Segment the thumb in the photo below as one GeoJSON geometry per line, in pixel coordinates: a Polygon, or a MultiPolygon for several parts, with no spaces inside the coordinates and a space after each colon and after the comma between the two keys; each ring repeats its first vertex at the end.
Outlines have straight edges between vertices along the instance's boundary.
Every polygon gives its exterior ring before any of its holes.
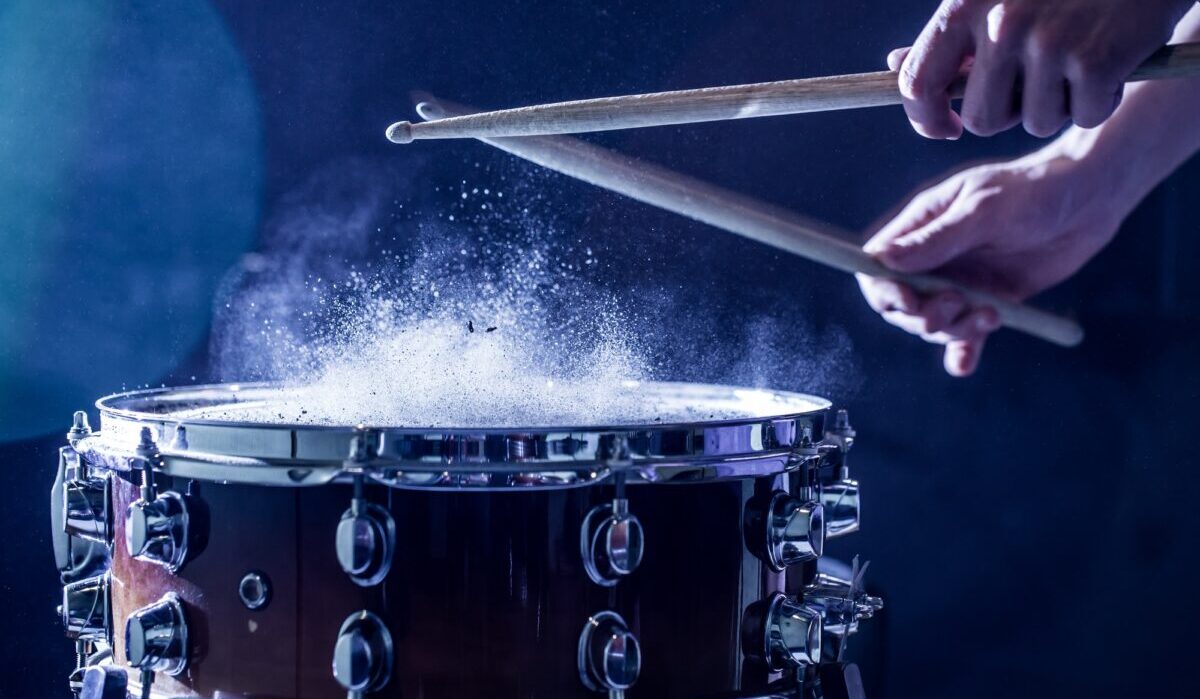
{"type": "Polygon", "coordinates": [[[896,271],[910,273],[922,273],[939,268],[972,249],[976,245],[977,227],[971,221],[956,213],[953,207],[940,216],[909,232],[888,241],[882,246],[871,251],[882,264],[896,271]]]}
{"type": "Polygon", "coordinates": [[[889,70],[894,72],[899,71],[912,47],[903,47],[892,50],[888,55],[886,60],[889,70]]]}

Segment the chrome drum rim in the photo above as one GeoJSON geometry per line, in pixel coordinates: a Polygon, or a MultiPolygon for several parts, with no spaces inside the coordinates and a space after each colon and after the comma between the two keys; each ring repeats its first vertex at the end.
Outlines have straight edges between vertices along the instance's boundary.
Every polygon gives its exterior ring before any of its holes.
{"type": "Polygon", "coordinates": [[[283,389],[273,384],[225,384],[143,390],[114,394],[98,400],[102,430],[78,441],[75,448],[91,465],[121,472],[142,468],[146,458],[137,451],[147,429],[158,451],[155,469],[177,477],[211,481],[283,486],[307,486],[351,480],[356,476],[395,487],[450,490],[549,489],[589,485],[625,472],[629,483],[670,483],[753,477],[781,473],[796,465],[796,450],[821,432],[829,400],[804,394],[720,385],[648,382],[637,388],[699,405],[749,396],[759,408],[750,416],[668,424],[654,423],[570,426],[437,428],[305,425],[210,419],[194,415],[198,409],[250,401],[265,401],[283,389]],[[365,454],[349,458],[356,438],[372,445],[365,454]]]}

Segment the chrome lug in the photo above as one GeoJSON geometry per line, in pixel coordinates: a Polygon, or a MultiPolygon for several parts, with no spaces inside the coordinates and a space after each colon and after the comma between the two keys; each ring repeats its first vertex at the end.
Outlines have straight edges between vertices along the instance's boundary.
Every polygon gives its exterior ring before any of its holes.
{"type": "Polygon", "coordinates": [[[824,509],[825,525],[825,537],[831,539],[857,532],[860,527],[860,493],[858,480],[846,478],[821,487],[820,501],[824,509]]]}
{"type": "Polygon", "coordinates": [[[773,497],[768,508],[768,519],[766,525],[766,551],[769,564],[778,572],[790,566],[817,559],[822,555],[825,535],[824,509],[820,503],[801,499],[783,492],[778,492],[773,497]]]}
{"type": "Polygon", "coordinates": [[[620,578],[634,572],[640,564],[644,553],[645,543],[644,531],[639,519],[628,511],[628,500],[618,497],[611,506],[601,505],[591,510],[585,519],[581,531],[581,554],[585,569],[590,579],[598,585],[609,587],[616,585],[620,578]]]}
{"type": "Polygon", "coordinates": [[[143,671],[162,672],[172,675],[178,675],[186,669],[188,658],[188,629],[183,605],[175,593],[169,593],[157,602],[137,610],[127,619],[125,633],[125,646],[126,660],[130,665],[143,671]]]}
{"type": "Polygon", "coordinates": [[[391,678],[393,662],[393,645],[391,635],[381,619],[369,611],[360,611],[347,618],[339,631],[335,645],[332,667],[333,676],[342,687],[351,693],[362,693],[375,691],[385,686],[391,678]]]}
{"type": "Polygon", "coordinates": [[[63,587],[63,600],[60,609],[62,620],[68,636],[77,639],[110,641],[111,635],[111,616],[110,577],[108,573],[94,577],[69,583],[63,587]]]}
{"type": "Polygon", "coordinates": [[[66,480],[63,486],[63,529],[67,534],[91,541],[107,545],[111,543],[112,532],[111,513],[111,482],[109,478],[93,477],[66,480]]]}
{"type": "Polygon", "coordinates": [[[630,688],[636,681],[640,673],[641,665],[640,644],[621,616],[610,610],[592,616],[585,625],[580,637],[577,660],[581,679],[584,685],[594,691],[620,692],[630,688]]]}
{"type": "Polygon", "coordinates": [[[764,625],[763,656],[770,668],[777,671],[796,668],[819,663],[821,655],[822,632],[823,626],[820,611],[807,603],[796,601],[776,592],[769,602],[764,625]]]}
{"type": "Polygon", "coordinates": [[[185,496],[169,491],[150,499],[139,499],[129,505],[125,530],[126,545],[129,555],[139,560],[159,564],[174,574],[187,560],[189,516],[185,496]]]}
{"type": "MultiPolygon", "coordinates": [[[[356,473],[353,483],[353,494],[350,507],[343,513],[335,531],[335,549],[340,566],[353,582],[364,587],[376,585],[384,579],[390,570],[395,552],[396,538],[396,526],[394,518],[384,507],[365,501],[363,476],[356,473]]],[[[352,459],[346,462],[348,467],[367,459],[369,441],[362,435],[356,435],[352,441],[351,450],[352,459]]]]}
{"type": "MultiPolygon", "coordinates": [[[[111,525],[108,511],[94,519],[79,517],[83,503],[76,499],[74,506],[68,506],[67,484],[90,479],[80,477],[84,469],[78,453],[71,446],[61,447],[56,478],[52,486],[50,499],[51,533],[56,566],[64,583],[72,582],[96,576],[108,568],[111,525]],[[72,518],[83,519],[78,525],[93,533],[107,529],[102,541],[70,534],[67,525],[68,512],[71,507],[77,512],[72,518]]],[[[106,510],[111,501],[105,496],[103,502],[106,510]]]]}
{"type": "Polygon", "coordinates": [[[391,567],[395,549],[396,527],[394,519],[388,511],[377,505],[363,502],[353,506],[344,512],[336,529],[336,550],[339,563],[346,574],[359,586],[371,586],[379,583],[385,578],[391,567]]]}

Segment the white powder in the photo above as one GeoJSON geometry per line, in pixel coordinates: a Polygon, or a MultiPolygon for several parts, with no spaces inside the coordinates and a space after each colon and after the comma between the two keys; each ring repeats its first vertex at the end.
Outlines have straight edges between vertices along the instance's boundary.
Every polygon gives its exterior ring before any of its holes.
{"type": "MultiPolygon", "coordinates": [[[[803,375],[791,355],[776,363],[787,371],[722,371],[728,355],[741,356],[713,340],[718,329],[695,324],[706,316],[684,306],[663,318],[658,297],[630,300],[626,291],[599,284],[601,275],[628,275],[621,260],[602,258],[592,241],[575,238],[528,209],[530,202],[541,202],[543,187],[507,181],[516,192],[461,183],[437,215],[410,216],[388,192],[369,194],[378,177],[372,171],[349,177],[335,171],[298,194],[299,205],[276,218],[262,253],[248,258],[239,278],[231,279],[218,311],[215,347],[223,381],[277,381],[289,389],[276,400],[203,411],[203,417],[296,424],[487,428],[675,423],[799,413],[822,407],[802,396],[743,390],[681,395],[651,382],[683,378],[678,371],[661,371],[654,358],[683,353],[690,378],[758,382],[803,375]]],[[[770,345],[796,347],[798,343],[771,337],[770,345]]],[[[762,357],[765,347],[754,346],[745,356],[762,357]]]]}

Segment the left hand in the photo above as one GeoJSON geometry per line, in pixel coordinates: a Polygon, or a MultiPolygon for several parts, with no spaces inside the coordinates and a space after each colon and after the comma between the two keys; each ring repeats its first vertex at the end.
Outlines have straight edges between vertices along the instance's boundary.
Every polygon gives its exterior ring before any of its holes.
{"type": "MultiPolygon", "coordinates": [[[[891,269],[909,273],[934,272],[969,287],[1019,302],[1070,277],[1111,240],[1133,203],[1119,192],[1109,166],[1095,167],[1087,161],[1061,156],[1051,147],[1023,159],[969,168],[916,195],[906,207],[869,240],[863,249],[891,269]]],[[[989,307],[972,308],[962,294],[952,290],[924,296],[896,281],[859,275],[860,287],[869,304],[889,322],[928,341],[945,345],[944,369],[953,376],[967,376],[976,369],[987,336],[1001,325],[996,311],[989,307]]]]}

